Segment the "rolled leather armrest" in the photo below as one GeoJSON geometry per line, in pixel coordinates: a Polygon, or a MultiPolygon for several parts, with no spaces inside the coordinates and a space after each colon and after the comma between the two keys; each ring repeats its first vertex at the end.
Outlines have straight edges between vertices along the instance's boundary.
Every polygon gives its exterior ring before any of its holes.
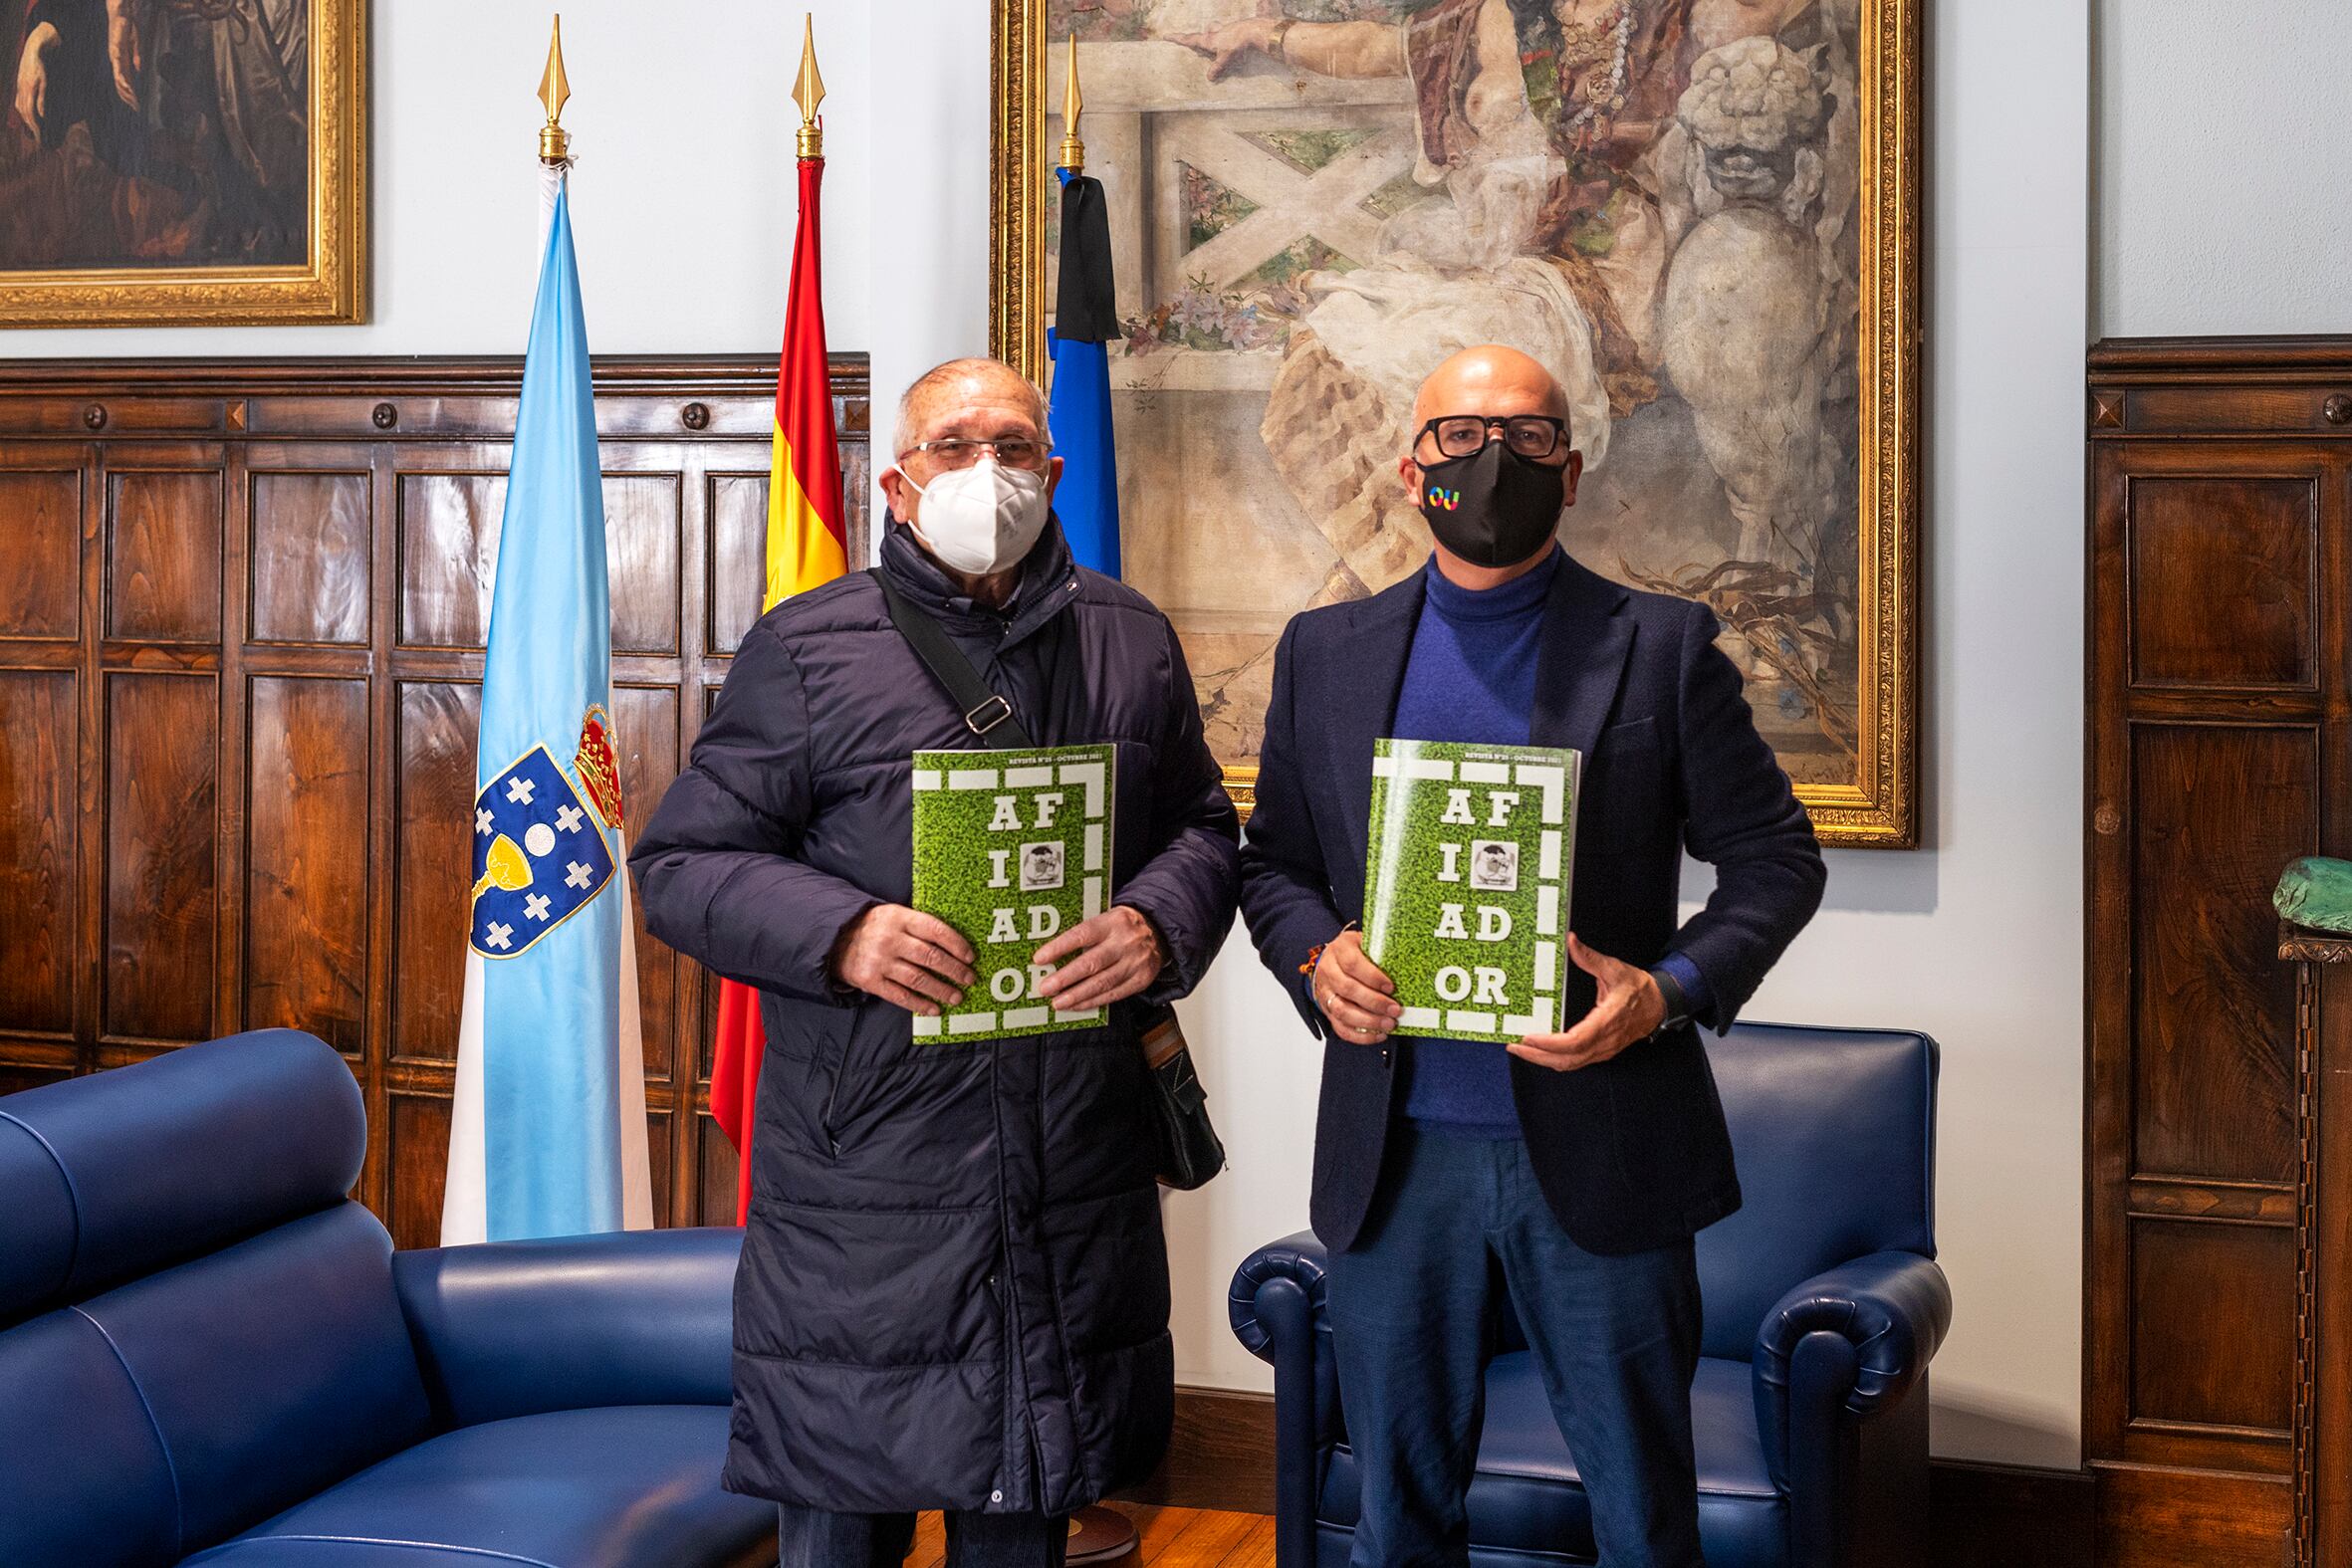
{"type": "Polygon", "coordinates": [[[451,1425],[461,1426],[557,1410],[647,1404],[728,1404],[732,1398],[732,1285],[744,1233],[736,1228],[710,1228],[621,1232],[570,1238],[489,1243],[397,1252],[392,1259],[395,1285],[434,1406],[451,1425]]]}
{"type": "Polygon", "coordinates": [[[1760,1323],[1754,1354],[1754,1396],[1767,1462],[1775,1479],[1787,1485],[1793,1428],[1831,1419],[1834,1408],[1861,1420],[1899,1404],[1927,1368],[1951,1322],[1952,1298],[1947,1278],[1934,1260],[1908,1251],[1884,1251],[1848,1261],[1811,1278],[1786,1293],[1760,1323]]]}
{"type": "Polygon", "coordinates": [[[1270,1363],[1279,1361],[1278,1331],[1288,1329],[1294,1321],[1311,1330],[1324,1329],[1327,1250],[1310,1230],[1265,1244],[1238,1265],[1229,1294],[1229,1319],[1234,1332],[1246,1349],[1270,1363]]]}

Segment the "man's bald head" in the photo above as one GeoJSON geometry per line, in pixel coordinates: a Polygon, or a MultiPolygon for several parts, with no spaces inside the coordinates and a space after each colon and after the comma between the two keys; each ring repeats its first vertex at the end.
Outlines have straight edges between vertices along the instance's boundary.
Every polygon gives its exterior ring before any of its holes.
{"type": "Polygon", "coordinates": [[[900,399],[894,435],[895,457],[903,457],[916,444],[935,437],[942,422],[987,409],[1014,413],[1027,420],[1032,438],[1043,439],[1047,425],[1047,402],[1039,388],[1012,366],[995,358],[976,356],[949,360],[927,371],[908,386],[900,399]]]}
{"type": "Polygon", "coordinates": [[[1541,362],[1516,348],[1492,343],[1469,346],[1448,357],[1422,382],[1414,401],[1413,431],[1416,436],[1430,419],[1457,414],[1507,415],[1537,412],[1568,420],[1571,409],[1565,392],[1541,362]]]}

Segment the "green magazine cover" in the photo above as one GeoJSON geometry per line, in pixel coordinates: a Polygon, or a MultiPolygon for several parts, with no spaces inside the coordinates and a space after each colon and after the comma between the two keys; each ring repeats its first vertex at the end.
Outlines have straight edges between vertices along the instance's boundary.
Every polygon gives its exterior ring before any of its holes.
{"type": "Polygon", "coordinates": [[[1394,982],[1402,1012],[1395,1034],[1513,1042],[1527,1034],[1558,1031],[1591,1007],[1592,982],[1567,959],[1565,947],[1581,756],[1569,750],[1380,739],[1375,743],[1365,905],[1364,951],[1394,982]]]}
{"type": "Polygon", "coordinates": [[[1104,1009],[1058,1013],[1035,990],[1050,970],[1034,968],[1030,959],[1048,940],[1106,907],[1110,877],[1114,751],[1108,744],[1012,751],[921,751],[913,757],[913,907],[943,920],[973,942],[979,979],[962,1004],[937,1017],[914,1016],[915,1038],[983,1039],[1100,1026],[1104,1009]]]}

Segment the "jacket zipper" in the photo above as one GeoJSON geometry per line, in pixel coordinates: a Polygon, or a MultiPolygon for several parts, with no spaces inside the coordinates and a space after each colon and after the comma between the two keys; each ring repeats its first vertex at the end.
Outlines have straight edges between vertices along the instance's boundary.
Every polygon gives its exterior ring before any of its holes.
{"type": "Polygon", "coordinates": [[[835,1112],[842,1078],[845,1074],[845,1061],[836,1065],[821,1120],[821,1125],[832,1156],[837,1159],[839,1151],[839,1142],[835,1128],[835,1112]]]}

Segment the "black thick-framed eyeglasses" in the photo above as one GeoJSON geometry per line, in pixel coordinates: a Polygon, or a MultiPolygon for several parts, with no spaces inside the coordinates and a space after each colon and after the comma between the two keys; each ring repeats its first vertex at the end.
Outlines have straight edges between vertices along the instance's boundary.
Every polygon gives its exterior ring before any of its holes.
{"type": "Polygon", "coordinates": [[[1568,427],[1566,420],[1550,415],[1483,416],[1466,414],[1435,417],[1426,422],[1416,437],[1416,444],[1423,435],[1433,440],[1441,454],[1450,459],[1476,456],[1492,439],[1490,431],[1500,430],[1509,449],[1524,458],[1538,459],[1551,456],[1567,437],[1568,427]]]}

